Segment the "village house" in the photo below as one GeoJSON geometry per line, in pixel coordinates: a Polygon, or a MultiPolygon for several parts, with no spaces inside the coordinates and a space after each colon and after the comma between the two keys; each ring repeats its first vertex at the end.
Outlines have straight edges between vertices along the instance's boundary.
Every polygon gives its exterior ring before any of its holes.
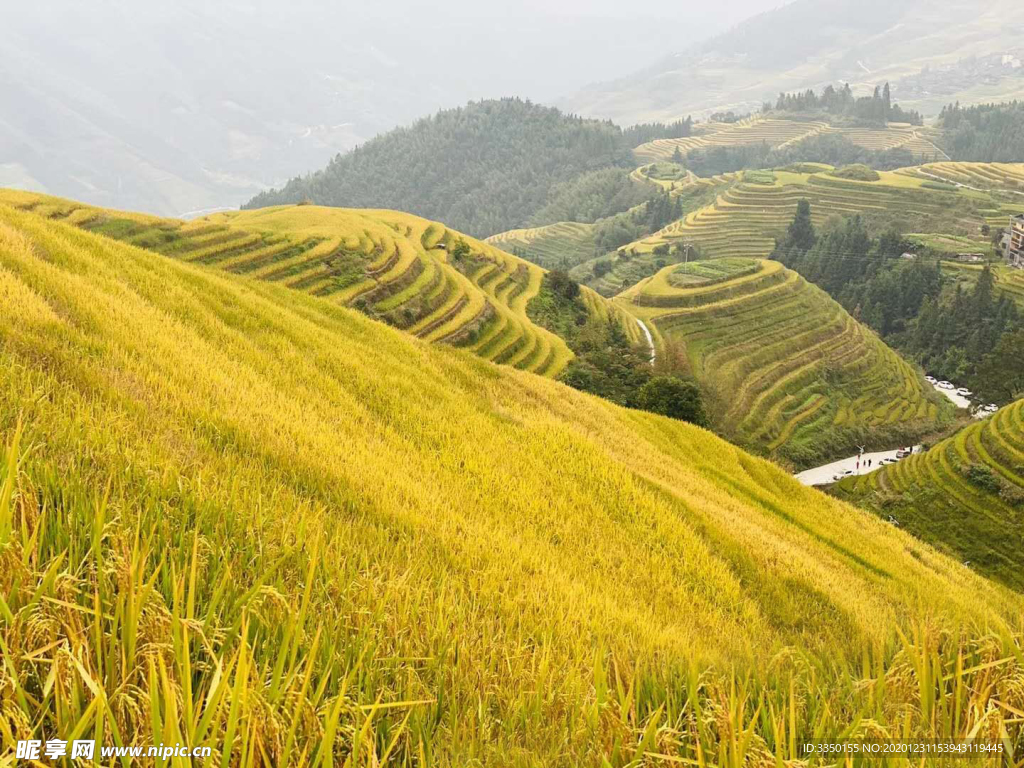
{"type": "Polygon", "coordinates": [[[1006,258],[1009,265],[1018,268],[1024,269],[1024,214],[1020,214],[1011,219],[1009,234],[1009,240],[1006,247],[1006,258]]]}

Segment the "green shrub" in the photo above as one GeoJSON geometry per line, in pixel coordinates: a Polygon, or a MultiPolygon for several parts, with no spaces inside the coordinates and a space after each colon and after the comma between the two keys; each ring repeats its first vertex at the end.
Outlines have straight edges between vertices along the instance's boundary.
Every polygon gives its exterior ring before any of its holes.
{"type": "Polygon", "coordinates": [[[986,466],[972,463],[961,468],[961,472],[966,479],[976,486],[984,490],[994,493],[999,493],[1002,489],[1000,484],[990,468],[986,466]]]}
{"type": "Polygon", "coordinates": [[[853,164],[834,171],[832,174],[834,177],[860,181],[877,181],[881,178],[878,172],[862,164],[853,164]]]}
{"type": "Polygon", "coordinates": [[[638,390],[636,400],[637,408],[701,426],[707,426],[707,417],[700,390],[695,383],[672,376],[654,376],[638,390]]]}

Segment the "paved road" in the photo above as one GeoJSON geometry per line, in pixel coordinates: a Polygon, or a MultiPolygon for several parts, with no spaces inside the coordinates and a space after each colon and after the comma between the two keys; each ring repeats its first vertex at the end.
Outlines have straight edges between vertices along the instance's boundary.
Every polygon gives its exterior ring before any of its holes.
{"type": "Polygon", "coordinates": [[[953,390],[942,389],[936,385],[933,385],[934,389],[944,395],[956,405],[959,407],[971,410],[974,407],[969,399],[958,394],[953,390]]]}
{"type": "Polygon", "coordinates": [[[650,364],[653,365],[655,361],[655,347],[651,333],[645,323],[639,319],[635,319],[645,336],[650,349],[650,364]]]}
{"type": "MultiPolygon", "coordinates": [[[[878,462],[882,459],[896,457],[896,449],[885,451],[866,453],[860,458],[860,470],[857,469],[857,455],[825,465],[806,470],[795,475],[796,479],[805,485],[821,485],[833,482],[833,476],[843,470],[852,470],[859,475],[867,474],[880,468],[878,462]],[[866,467],[867,460],[871,460],[871,468],[866,467]]],[[[920,446],[914,446],[914,452],[920,451],[920,446]]]]}

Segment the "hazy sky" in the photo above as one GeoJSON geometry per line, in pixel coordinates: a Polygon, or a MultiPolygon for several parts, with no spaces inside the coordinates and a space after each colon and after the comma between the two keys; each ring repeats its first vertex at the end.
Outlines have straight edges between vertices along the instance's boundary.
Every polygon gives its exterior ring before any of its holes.
{"type": "Polygon", "coordinates": [[[0,32],[0,186],[19,186],[118,207],[177,213],[240,202],[262,188],[321,166],[333,155],[386,130],[469,100],[515,96],[552,104],[590,84],[624,77],[758,12],[778,6],[780,0],[733,0],[717,4],[699,0],[398,0],[366,2],[310,0],[47,0],[6,5],[0,32]]]}

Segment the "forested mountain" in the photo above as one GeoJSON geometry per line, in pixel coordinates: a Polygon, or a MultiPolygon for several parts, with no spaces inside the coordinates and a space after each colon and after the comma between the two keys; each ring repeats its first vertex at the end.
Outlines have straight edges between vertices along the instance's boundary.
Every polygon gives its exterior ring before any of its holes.
{"type": "Polygon", "coordinates": [[[940,124],[943,130],[944,148],[954,160],[989,162],[1016,162],[1024,158],[1024,102],[1016,101],[1010,103],[978,105],[964,108],[958,104],[946,106],[940,115],[940,124]]]}
{"type": "Polygon", "coordinates": [[[325,169],[304,178],[295,178],[282,189],[256,195],[245,207],[251,208],[306,200],[331,206],[396,208],[434,219],[476,236],[487,235],[528,224],[547,202],[553,188],[594,170],[630,165],[629,145],[620,129],[611,123],[579,118],[523,100],[510,98],[477,102],[458,109],[446,110],[378,137],[348,153],[336,156],[325,169]]]}
{"type": "Polygon", "coordinates": [[[536,227],[563,221],[590,223],[628,209],[652,199],[658,195],[658,188],[652,185],[639,184],[630,178],[630,171],[622,168],[608,168],[591,172],[571,181],[555,184],[551,190],[547,204],[532,216],[530,223],[536,227]]]}

